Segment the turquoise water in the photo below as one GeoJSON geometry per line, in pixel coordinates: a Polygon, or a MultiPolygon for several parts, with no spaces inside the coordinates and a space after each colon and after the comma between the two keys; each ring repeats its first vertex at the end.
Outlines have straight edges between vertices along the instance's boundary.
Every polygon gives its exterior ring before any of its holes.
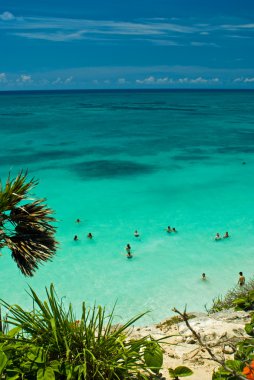
{"type": "Polygon", "coordinates": [[[15,175],[20,168],[28,169],[31,176],[38,178],[40,182],[35,191],[37,197],[47,197],[48,205],[55,209],[58,222],[58,238],[60,247],[54,260],[42,266],[32,279],[22,277],[7,250],[0,258],[1,272],[0,283],[0,298],[29,307],[31,302],[26,294],[28,283],[42,295],[45,286],[53,281],[59,294],[72,301],[76,309],[83,299],[92,305],[94,301],[110,308],[117,300],[117,314],[125,319],[145,310],[152,310],[142,324],[156,322],[170,315],[173,307],[183,308],[187,304],[187,310],[203,310],[205,304],[209,305],[214,297],[222,294],[237,283],[239,271],[243,271],[247,279],[253,277],[254,237],[254,91],[212,91],[128,92],[13,93],[0,95],[0,176],[5,179],[9,171],[15,175]],[[229,230],[230,239],[214,242],[216,232],[223,234],[229,230]],[[133,247],[133,260],[125,258],[125,247],[128,242],[133,247]],[[164,229],[169,225],[177,228],[178,234],[167,234],[164,229]],[[85,236],[91,231],[95,237],[90,242],[85,236]],[[142,238],[134,238],[133,233],[137,228],[142,238]],[[207,273],[207,281],[200,280],[202,272],[207,273]],[[78,242],[72,241],[75,234],[80,238],[78,242]],[[82,219],[80,224],[74,223],[77,218],[82,219]]]}

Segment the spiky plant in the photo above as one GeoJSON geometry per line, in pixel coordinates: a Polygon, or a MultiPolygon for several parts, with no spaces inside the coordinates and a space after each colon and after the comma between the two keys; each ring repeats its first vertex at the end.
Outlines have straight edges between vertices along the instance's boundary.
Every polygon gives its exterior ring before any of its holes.
{"type": "Polygon", "coordinates": [[[114,309],[107,313],[104,307],[98,306],[88,307],[84,301],[81,307],[80,321],[76,317],[71,304],[65,306],[61,298],[57,297],[53,284],[51,284],[50,289],[46,288],[47,300],[41,299],[31,287],[30,292],[34,305],[33,310],[28,311],[17,305],[11,305],[0,299],[0,303],[8,313],[4,323],[13,328],[5,334],[0,334],[0,378],[4,380],[10,379],[47,380],[149,380],[151,374],[158,373],[162,365],[163,355],[158,341],[154,340],[149,336],[135,338],[131,335],[132,325],[146,313],[141,314],[120,325],[114,323],[115,318],[114,309]]]}
{"type": "Polygon", "coordinates": [[[0,248],[7,247],[12,251],[12,257],[21,271],[26,276],[32,276],[37,268],[39,263],[51,259],[55,253],[57,243],[54,236],[56,229],[51,223],[55,222],[55,218],[50,215],[54,212],[44,203],[45,199],[32,200],[28,198],[28,194],[31,189],[39,183],[33,178],[28,181],[27,172],[22,171],[12,180],[9,175],[5,184],[0,183],[0,248]]]}

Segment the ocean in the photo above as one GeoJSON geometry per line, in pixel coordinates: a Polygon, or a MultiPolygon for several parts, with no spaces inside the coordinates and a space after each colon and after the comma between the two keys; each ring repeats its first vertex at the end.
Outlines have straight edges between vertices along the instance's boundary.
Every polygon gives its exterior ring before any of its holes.
{"type": "Polygon", "coordinates": [[[151,311],[139,324],[149,324],[157,322],[172,314],[173,306],[182,309],[186,306],[188,311],[202,311],[211,305],[213,299],[236,285],[239,271],[243,271],[247,280],[253,277],[254,237],[254,91],[150,91],[79,91],[0,93],[0,177],[4,183],[9,172],[14,176],[22,169],[28,170],[29,176],[40,180],[32,196],[47,198],[47,204],[54,209],[58,227],[57,236],[60,245],[54,260],[41,266],[33,278],[25,278],[19,271],[8,250],[4,250],[1,258],[0,299],[31,308],[31,300],[27,294],[28,284],[44,297],[44,288],[53,282],[60,297],[65,297],[66,302],[72,302],[79,318],[79,306],[83,300],[89,305],[100,304],[111,310],[116,301],[116,313],[120,320],[125,320],[140,312],[151,311]],[[215,241],[214,236],[218,231],[222,236],[227,230],[231,238],[215,241]],[[125,248],[128,242],[132,247],[133,259],[127,259],[125,248]],[[177,234],[164,231],[168,225],[177,229],[177,234]],[[87,232],[93,233],[93,240],[87,239],[87,232]],[[134,237],[134,230],[139,230],[140,238],[134,237]],[[200,279],[204,271],[207,277],[206,282],[200,279]],[[73,241],[74,235],[78,235],[79,241],[73,241]],[[78,217],[82,222],[76,223],[78,217]]]}

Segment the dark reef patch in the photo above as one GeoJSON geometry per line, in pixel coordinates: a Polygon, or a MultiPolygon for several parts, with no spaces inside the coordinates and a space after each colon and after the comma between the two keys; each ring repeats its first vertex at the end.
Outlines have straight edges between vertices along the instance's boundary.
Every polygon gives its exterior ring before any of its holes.
{"type": "Polygon", "coordinates": [[[70,169],[74,171],[81,179],[98,178],[98,179],[115,178],[121,178],[136,175],[148,174],[154,171],[155,167],[151,165],[148,165],[125,160],[96,160],[92,161],[86,161],[76,164],[70,165],[70,169]]]}
{"type": "Polygon", "coordinates": [[[174,160],[181,161],[197,161],[206,160],[210,159],[210,156],[206,155],[176,155],[172,157],[174,160]]]}
{"type": "Polygon", "coordinates": [[[44,162],[50,160],[61,160],[70,159],[76,157],[83,156],[81,155],[83,154],[76,151],[51,150],[53,151],[39,151],[26,154],[13,154],[15,153],[7,155],[1,156],[0,157],[0,164],[5,165],[11,165],[36,164],[39,162],[44,162]]]}
{"type": "Polygon", "coordinates": [[[254,153],[254,146],[225,146],[217,148],[216,152],[222,154],[233,153],[254,153]]]}

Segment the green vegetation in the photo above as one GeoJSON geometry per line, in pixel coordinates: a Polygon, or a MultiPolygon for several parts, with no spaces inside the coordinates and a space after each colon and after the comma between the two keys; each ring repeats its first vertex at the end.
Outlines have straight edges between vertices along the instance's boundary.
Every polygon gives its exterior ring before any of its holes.
{"type": "Polygon", "coordinates": [[[212,380],[234,380],[245,379],[254,380],[254,314],[251,319],[250,323],[245,325],[245,332],[251,337],[241,340],[236,346],[236,350],[234,356],[234,360],[226,360],[223,366],[220,367],[213,375],[212,380]]]}
{"type": "Polygon", "coordinates": [[[170,368],[168,369],[170,377],[175,380],[179,380],[179,375],[180,377],[184,377],[191,376],[193,374],[192,370],[185,366],[179,366],[174,369],[170,368]]]}
{"type": "Polygon", "coordinates": [[[243,310],[247,311],[250,310],[254,310],[254,280],[251,280],[242,287],[238,286],[228,292],[223,298],[219,297],[213,300],[213,304],[209,312],[212,313],[224,310],[225,309],[235,308],[237,310],[243,310]]]}
{"type": "Polygon", "coordinates": [[[33,201],[28,200],[28,194],[37,183],[34,179],[27,181],[27,173],[22,172],[14,179],[8,178],[4,186],[0,181],[0,249],[7,247],[11,250],[12,256],[22,273],[26,276],[33,276],[34,271],[38,268],[38,264],[44,261],[50,260],[55,253],[57,243],[54,237],[56,228],[50,224],[56,220],[50,215],[54,212],[44,204],[45,199],[41,199],[33,201]]]}
{"type": "MultiPolygon", "coordinates": [[[[234,355],[234,360],[227,360],[224,366],[219,368],[219,370],[213,374],[212,380],[226,380],[247,379],[254,380],[254,313],[249,313],[252,315],[249,323],[245,325],[245,330],[249,337],[239,342],[236,346],[236,351],[234,355]]],[[[211,312],[220,311],[224,309],[234,308],[235,310],[254,311],[254,280],[250,280],[245,286],[235,288],[227,293],[224,299],[220,298],[215,300],[211,309],[211,312]]]]}
{"type": "Polygon", "coordinates": [[[130,335],[130,328],[143,314],[133,318],[123,325],[113,325],[114,310],[108,315],[103,307],[97,306],[89,308],[83,302],[81,312],[81,319],[77,320],[71,305],[66,309],[55,293],[53,284],[50,289],[46,289],[47,299],[44,303],[30,287],[34,310],[26,311],[18,305],[11,305],[1,300],[1,304],[6,309],[5,328],[0,333],[0,373],[1,379],[8,380],[22,379],[33,380],[44,380],[65,379],[69,380],[134,379],[150,379],[152,374],[158,374],[163,362],[163,357],[159,342],[154,340],[149,336],[138,339],[132,339],[130,335]]]}

